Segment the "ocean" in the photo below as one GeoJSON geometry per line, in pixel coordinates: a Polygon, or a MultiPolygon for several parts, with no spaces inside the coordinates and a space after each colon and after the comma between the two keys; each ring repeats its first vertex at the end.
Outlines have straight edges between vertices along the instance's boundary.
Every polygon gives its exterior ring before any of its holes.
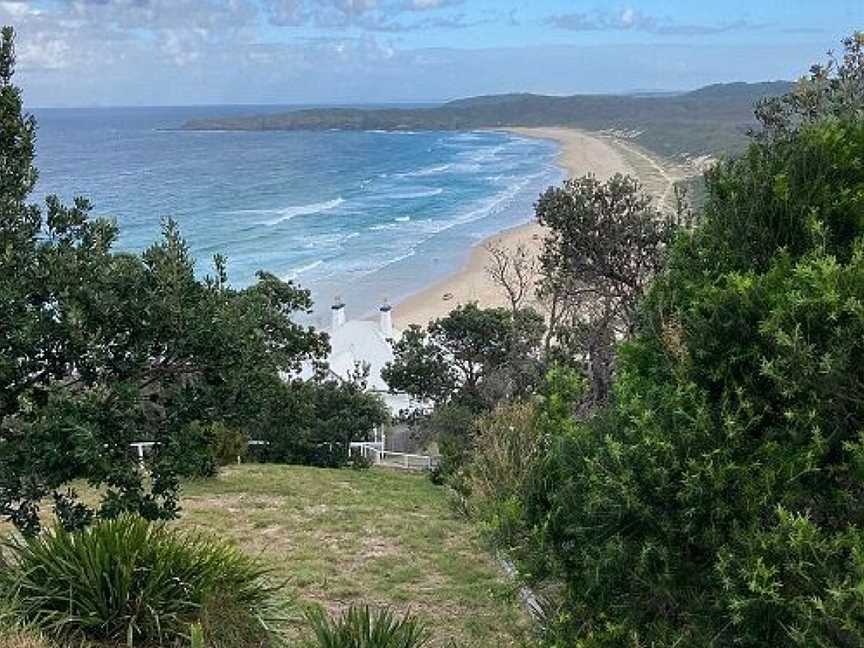
{"type": "Polygon", "coordinates": [[[189,132],[175,130],[188,118],[282,110],[276,107],[213,107],[52,109],[33,110],[39,124],[36,159],[40,174],[35,199],[54,193],[66,201],[79,194],[91,199],[94,215],[114,217],[120,226],[119,250],[141,251],[159,237],[161,219],[169,216],[178,221],[202,276],[210,272],[213,253],[227,255],[230,283],[241,288],[252,283],[260,268],[310,289],[317,304],[313,323],[327,326],[329,306],[337,297],[346,303],[349,318],[369,315],[384,299],[393,303],[456,270],[467,258],[473,245],[498,231],[530,221],[538,194],[565,176],[555,163],[557,144],[498,132],[189,132]]]}

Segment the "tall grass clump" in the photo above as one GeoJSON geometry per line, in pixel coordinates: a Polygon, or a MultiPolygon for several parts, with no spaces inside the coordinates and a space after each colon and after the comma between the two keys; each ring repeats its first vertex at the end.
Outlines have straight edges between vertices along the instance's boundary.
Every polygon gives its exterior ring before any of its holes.
{"type": "Polygon", "coordinates": [[[320,608],[315,608],[306,613],[311,627],[311,635],[305,642],[306,648],[423,648],[429,645],[431,634],[424,624],[410,613],[400,617],[388,609],[374,610],[367,606],[352,606],[342,615],[334,619],[330,617],[320,608]]]}
{"type": "Polygon", "coordinates": [[[511,549],[522,526],[524,493],[528,490],[528,483],[534,476],[534,468],[542,453],[541,433],[538,425],[535,406],[529,402],[517,402],[499,406],[496,410],[477,421],[474,442],[475,449],[472,460],[465,469],[469,508],[474,517],[480,520],[487,532],[496,543],[511,549]]]}
{"type": "Polygon", "coordinates": [[[130,645],[164,645],[187,644],[191,624],[200,624],[208,646],[226,648],[274,645],[276,638],[273,628],[278,619],[277,588],[270,584],[266,568],[231,545],[196,534],[185,533],[132,516],[124,516],[114,520],[103,521],[81,532],[69,532],[58,527],[37,536],[11,540],[4,546],[0,568],[0,589],[16,601],[21,619],[62,640],[120,641],[130,645]]]}
{"type": "Polygon", "coordinates": [[[0,596],[0,648],[50,648],[49,643],[39,632],[22,624],[19,617],[18,612],[13,602],[0,596]]]}

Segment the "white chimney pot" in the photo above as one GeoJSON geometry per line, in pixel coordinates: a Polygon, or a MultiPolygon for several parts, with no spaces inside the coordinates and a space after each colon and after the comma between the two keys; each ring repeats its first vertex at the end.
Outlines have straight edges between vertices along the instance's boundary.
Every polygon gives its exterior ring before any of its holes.
{"type": "Polygon", "coordinates": [[[380,327],[382,335],[386,339],[393,339],[392,308],[386,301],[379,309],[380,313],[380,327]]]}
{"type": "Polygon", "coordinates": [[[331,308],[332,314],[332,324],[331,329],[334,331],[345,323],[345,305],[341,301],[337,300],[331,308]]]}

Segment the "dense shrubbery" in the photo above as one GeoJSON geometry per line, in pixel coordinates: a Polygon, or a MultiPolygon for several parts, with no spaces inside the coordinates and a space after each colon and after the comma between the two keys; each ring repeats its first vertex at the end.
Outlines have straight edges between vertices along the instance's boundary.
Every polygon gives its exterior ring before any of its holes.
{"type": "Polygon", "coordinates": [[[199,536],[184,534],[136,517],[123,516],[114,520],[100,522],[81,532],[68,532],[59,527],[36,536],[12,541],[3,549],[0,573],[0,593],[17,604],[17,615],[48,633],[63,639],[126,642],[130,645],[146,644],[173,645],[189,636],[190,624],[200,623],[208,646],[241,647],[266,645],[273,639],[272,628],[280,614],[275,598],[278,591],[268,582],[266,569],[228,544],[199,536]]]}
{"type": "MultiPolygon", "coordinates": [[[[854,105],[840,111],[834,101],[830,117],[795,120],[777,136],[759,137],[741,158],[719,164],[707,177],[708,196],[699,227],[678,237],[666,267],[643,300],[634,338],[619,348],[612,402],[586,418],[575,415],[584,390],[579,380],[552,376],[537,413],[535,425],[548,449],[516,495],[506,488],[474,490],[484,503],[478,507],[499,537],[516,547],[516,556],[534,556],[522,567],[536,579],[547,577],[566,586],[559,615],[550,621],[558,641],[577,646],[707,645],[772,646],[864,646],[864,530],[864,436],[864,149],[861,88],[845,94],[854,105]]],[[[490,461],[488,452],[474,462],[478,467],[490,461]]]]}
{"type": "Polygon", "coordinates": [[[361,371],[350,380],[322,379],[305,382],[299,380],[287,384],[275,380],[261,410],[250,415],[248,425],[257,438],[266,442],[266,447],[256,449],[255,454],[260,460],[328,467],[341,467],[349,462],[349,442],[369,439],[373,428],[382,426],[389,421],[389,412],[379,396],[366,391],[365,374],[361,371]]]}
{"type": "Polygon", "coordinates": [[[469,496],[468,507],[474,515],[487,522],[499,543],[510,547],[516,538],[518,530],[513,525],[519,526],[524,516],[523,506],[523,495],[529,487],[528,482],[535,478],[536,462],[541,458],[544,449],[540,432],[537,425],[535,406],[527,402],[517,402],[512,404],[503,404],[476,422],[473,439],[473,459],[465,472],[465,489],[469,496]]]}
{"type": "Polygon", "coordinates": [[[499,403],[532,393],[543,374],[542,345],[545,328],[542,316],[531,308],[480,308],[474,302],[455,308],[446,316],[433,321],[426,327],[412,326],[394,346],[394,360],[383,369],[382,375],[391,389],[409,394],[417,401],[435,407],[430,416],[423,412],[411,412],[411,421],[418,425],[419,434],[438,441],[441,460],[433,476],[437,482],[456,477],[471,448],[475,418],[492,409],[499,403]]]}

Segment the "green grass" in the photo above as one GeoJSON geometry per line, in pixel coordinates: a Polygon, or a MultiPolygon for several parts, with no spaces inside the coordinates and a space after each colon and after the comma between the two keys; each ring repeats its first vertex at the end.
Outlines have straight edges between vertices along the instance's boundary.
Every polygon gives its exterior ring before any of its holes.
{"type": "Polygon", "coordinates": [[[514,589],[487,552],[474,527],[455,516],[448,505],[444,491],[430,483],[424,476],[380,469],[367,471],[333,470],[289,466],[252,464],[225,469],[217,478],[186,485],[179,525],[210,531],[237,543],[249,553],[261,557],[286,583],[294,619],[293,632],[299,634],[304,626],[303,607],[316,602],[331,612],[343,612],[352,604],[388,606],[399,612],[410,611],[426,622],[434,635],[433,646],[445,646],[451,640],[466,646],[520,646],[530,635],[529,621],[518,607],[514,589]]]}

